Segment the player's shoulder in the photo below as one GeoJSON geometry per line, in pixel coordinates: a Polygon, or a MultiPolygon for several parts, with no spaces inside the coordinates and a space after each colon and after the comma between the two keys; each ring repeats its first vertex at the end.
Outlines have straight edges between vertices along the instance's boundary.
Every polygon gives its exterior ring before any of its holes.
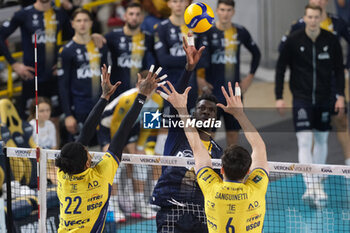
{"type": "Polygon", "coordinates": [[[77,47],[77,44],[72,40],[70,41],[60,49],[60,53],[64,55],[67,55],[71,53],[71,51],[77,47]]]}
{"type": "Polygon", "coordinates": [[[238,30],[247,30],[243,25],[235,23],[232,23],[232,26],[236,28],[238,30]]]}
{"type": "Polygon", "coordinates": [[[339,16],[333,13],[327,12],[327,16],[333,20],[331,21],[335,20],[336,20],[336,21],[341,19],[339,16]]]}
{"type": "Polygon", "coordinates": [[[166,19],[162,21],[159,23],[159,26],[162,26],[171,24],[171,21],[168,19],[166,19]]]}
{"type": "Polygon", "coordinates": [[[30,15],[34,14],[36,10],[35,9],[33,5],[30,5],[26,7],[19,10],[15,12],[14,17],[21,17],[19,18],[24,19],[24,17],[30,15]]]}
{"type": "Polygon", "coordinates": [[[167,28],[172,25],[171,21],[168,19],[166,19],[164,20],[159,23],[158,24],[155,28],[156,32],[157,31],[167,28]]]}
{"type": "Polygon", "coordinates": [[[140,31],[147,37],[151,37],[152,35],[149,31],[145,30],[140,31]]]}
{"type": "Polygon", "coordinates": [[[124,35],[124,33],[123,28],[117,28],[113,29],[113,30],[106,34],[106,38],[109,39],[107,38],[112,38],[114,39],[119,37],[123,35],[124,35]]]}
{"type": "Polygon", "coordinates": [[[268,181],[268,174],[266,170],[262,168],[256,168],[250,172],[248,176],[247,180],[250,180],[256,184],[258,184],[260,181],[265,180],[267,179],[268,181]]]}

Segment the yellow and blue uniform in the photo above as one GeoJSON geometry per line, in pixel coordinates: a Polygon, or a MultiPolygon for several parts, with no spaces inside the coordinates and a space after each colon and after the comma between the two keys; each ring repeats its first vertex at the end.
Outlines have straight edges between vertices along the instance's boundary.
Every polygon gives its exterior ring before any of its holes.
{"type": "MultiPolygon", "coordinates": [[[[126,115],[121,124],[117,132],[114,136],[108,149],[102,160],[93,168],[88,168],[79,174],[72,174],[70,175],[59,170],[57,174],[58,180],[57,194],[60,202],[60,219],[59,232],[103,232],[111,189],[114,176],[118,168],[121,158],[123,149],[127,141],[127,137],[145,102],[146,96],[138,94],[130,110],[126,115]]],[[[106,99],[100,98],[90,113],[82,129],[77,141],[83,145],[87,145],[92,138],[93,132],[97,125],[101,115],[107,103],[106,99]]]]}
{"type": "Polygon", "coordinates": [[[57,171],[58,184],[57,189],[57,193],[60,203],[60,223],[58,232],[60,233],[73,231],[76,232],[102,232],[104,225],[108,206],[108,202],[111,192],[114,176],[117,170],[119,163],[118,159],[114,156],[112,152],[107,152],[99,163],[93,168],[87,168],[84,172],[70,176],[61,171],[57,171]]]}
{"type": "MultiPolygon", "coordinates": [[[[45,12],[37,10],[33,5],[31,5],[15,13],[10,21],[5,21],[0,29],[0,51],[5,57],[7,61],[11,64],[16,62],[6,45],[5,40],[19,27],[21,31],[21,42],[23,53],[23,64],[34,68],[35,64],[34,49],[34,42],[35,44],[34,34],[37,34],[37,46],[38,80],[39,86],[38,91],[38,95],[47,97],[51,99],[53,110],[52,115],[56,116],[60,114],[60,107],[58,101],[57,77],[53,76],[53,68],[57,61],[57,55],[58,49],[57,40],[57,36],[60,30],[64,28],[70,34],[72,34],[69,18],[65,11],[55,7],[51,8],[45,12]]],[[[20,112],[21,117],[24,117],[24,111],[29,103],[27,101],[35,97],[34,87],[34,79],[23,81],[22,99],[21,103],[20,112]]]]}
{"type": "Polygon", "coordinates": [[[60,51],[58,62],[58,78],[60,96],[63,110],[66,116],[74,115],[76,118],[83,115],[82,119],[78,119],[79,122],[83,122],[92,108],[99,98],[101,91],[100,77],[101,73],[100,68],[102,64],[106,63],[107,57],[107,48],[105,47],[98,49],[91,40],[86,44],[79,44],[72,40],[60,51]]]}
{"type": "Polygon", "coordinates": [[[106,35],[107,45],[110,52],[113,63],[112,67],[111,76],[111,82],[113,83],[118,81],[122,81],[123,85],[120,86],[115,93],[112,98],[117,96],[135,86],[137,79],[137,73],[147,68],[154,63],[154,59],[151,52],[153,42],[152,38],[149,34],[145,32],[141,32],[133,36],[129,36],[125,34],[122,28],[118,28],[120,29],[115,29],[107,34],[106,35]]]}
{"type": "Polygon", "coordinates": [[[205,212],[206,214],[209,233],[222,232],[230,233],[237,232],[246,232],[261,233],[263,228],[264,219],[266,208],[266,202],[265,197],[269,181],[267,172],[260,168],[255,169],[252,171],[244,182],[239,182],[226,180],[222,180],[220,176],[210,167],[202,167],[197,173],[197,179],[205,200],[205,212]]]}
{"type": "Polygon", "coordinates": [[[214,26],[206,33],[201,36],[201,43],[207,47],[204,53],[204,59],[207,60],[206,64],[210,64],[206,69],[205,78],[213,87],[213,94],[218,98],[218,102],[225,103],[225,99],[221,91],[221,86],[226,86],[229,81],[233,83],[240,81],[240,55],[241,45],[244,45],[252,55],[249,73],[254,74],[256,71],[259,65],[261,55],[258,47],[247,30],[247,29],[240,25],[236,24],[232,24],[230,28],[224,31],[214,26]]]}

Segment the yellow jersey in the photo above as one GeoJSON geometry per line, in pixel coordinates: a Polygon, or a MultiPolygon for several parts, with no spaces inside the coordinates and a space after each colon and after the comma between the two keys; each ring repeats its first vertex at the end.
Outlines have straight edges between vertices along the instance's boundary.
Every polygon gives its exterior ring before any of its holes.
{"type": "Polygon", "coordinates": [[[82,173],[71,175],[71,176],[61,171],[57,171],[58,184],[57,189],[57,193],[60,203],[60,222],[58,231],[59,233],[72,232],[102,232],[103,230],[108,207],[108,203],[111,192],[114,176],[117,170],[119,163],[118,158],[108,151],[103,157],[103,159],[93,168],[88,168],[82,173]]]}
{"type": "Polygon", "coordinates": [[[219,232],[217,233],[251,232],[253,233],[262,232],[266,208],[265,199],[268,183],[268,176],[265,170],[259,168],[252,171],[244,182],[227,181],[223,181],[219,175],[210,167],[204,167],[198,171],[197,176],[198,183],[204,196],[205,202],[205,213],[206,213],[208,229],[209,233],[219,232]]]}

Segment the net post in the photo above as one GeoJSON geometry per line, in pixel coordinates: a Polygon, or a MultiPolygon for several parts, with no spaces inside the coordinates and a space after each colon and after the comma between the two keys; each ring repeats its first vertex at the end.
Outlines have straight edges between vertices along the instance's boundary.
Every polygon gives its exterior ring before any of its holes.
{"type": "Polygon", "coordinates": [[[13,227],[13,223],[12,204],[11,185],[11,174],[10,159],[7,155],[7,149],[5,146],[3,149],[3,153],[5,157],[5,170],[6,168],[5,176],[6,182],[7,208],[7,216],[6,220],[7,230],[8,233],[12,233],[14,232],[13,227]]]}

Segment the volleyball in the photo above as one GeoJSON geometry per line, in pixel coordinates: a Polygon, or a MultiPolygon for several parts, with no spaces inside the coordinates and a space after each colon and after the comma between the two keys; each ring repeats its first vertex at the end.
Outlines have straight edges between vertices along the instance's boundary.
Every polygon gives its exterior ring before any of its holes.
{"type": "Polygon", "coordinates": [[[195,2],[197,3],[193,3],[186,8],[184,15],[185,24],[186,24],[188,28],[194,32],[198,33],[202,33],[210,29],[212,25],[214,22],[214,15],[213,11],[207,4],[200,2],[195,2]]]}

